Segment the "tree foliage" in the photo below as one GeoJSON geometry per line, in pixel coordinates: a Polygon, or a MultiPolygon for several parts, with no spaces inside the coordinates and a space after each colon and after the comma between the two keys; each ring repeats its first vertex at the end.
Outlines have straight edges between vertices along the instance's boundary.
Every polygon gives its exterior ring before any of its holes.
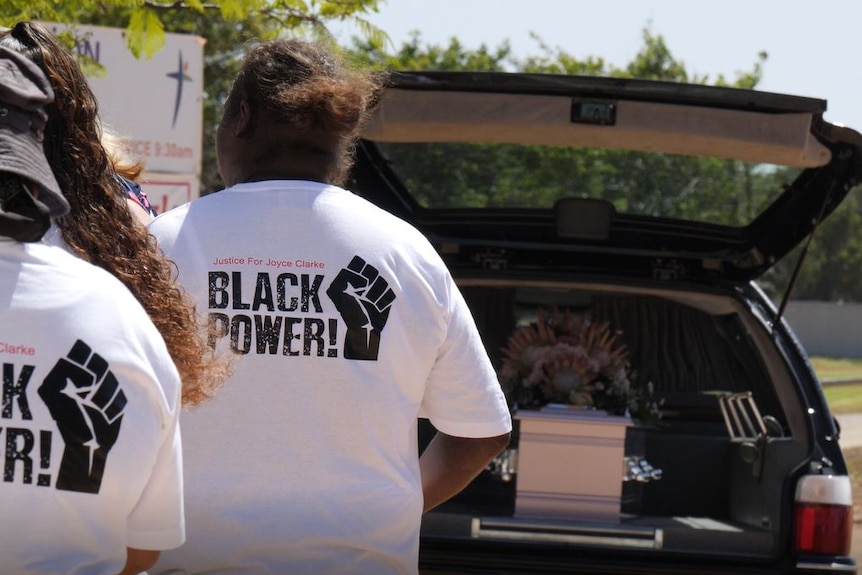
{"type": "MultiPolygon", "coordinates": [[[[799,175],[796,169],[747,165],[741,162],[706,158],[641,154],[622,151],[477,144],[442,144],[410,145],[388,144],[381,146],[421,203],[441,207],[484,207],[548,206],[562,196],[601,197],[613,201],[618,210],[648,215],[699,220],[735,226],[745,226],[782,192],[783,186],[799,175]]],[[[468,51],[456,37],[444,45],[424,44],[418,31],[392,53],[376,39],[355,39],[351,52],[360,63],[391,70],[433,70],[518,71],[527,73],[593,75],[693,83],[752,89],[760,82],[768,53],[760,52],[749,69],[737,73],[734,78],[700,76],[689,73],[683,61],[672,53],[663,37],[645,29],[642,47],[630,63],[618,67],[595,55],[581,58],[534,37],[539,49],[524,59],[514,55],[508,43],[468,51]]],[[[793,293],[799,299],[862,301],[862,207],[853,193],[816,231],[793,293]]],[[[802,248],[790,253],[762,278],[761,284],[775,300],[783,297],[802,248]]]]}
{"type": "MultiPolygon", "coordinates": [[[[779,171],[753,173],[754,167],[734,161],[609,150],[487,144],[433,144],[421,145],[390,145],[381,146],[405,177],[420,202],[439,207],[514,207],[549,206],[564,196],[603,198],[614,202],[618,210],[663,217],[696,219],[744,226],[777,195],[783,174],[779,171]],[[748,193],[739,198],[736,189],[743,181],[748,193]]],[[[618,68],[597,57],[580,59],[562,49],[549,47],[538,38],[539,54],[518,60],[506,42],[495,49],[483,46],[468,52],[455,37],[446,46],[422,45],[420,34],[416,33],[393,54],[388,54],[382,44],[373,39],[356,40],[353,53],[362,63],[393,70],[470,70],[489,71],[512,70],[536,74],[596,75],[678,82],[708,83],[708,77],[690,77],[682,61],[674,58],[663,37],[644,30],[642,48],[628,65],[618,68]]],[[[733,85],[747,88],[757,84],[766,54],[761,54],[751,71],[739,75],[733,85]]],[[[728,84],[720,76],[715,83],[728,84]]]]}
{"type": "MultiPolygon", "coordinates": [[[[762,77],[767,53],[758,53],[752,65],[732,78],[691,74],[683,61],[674,55],[663,37],[645,28],[640,49],[631,61],[619,67],[598,56],[578,57],[535,36],[536,50],[524,58],[513,53],[509,43],[468,49],[456,37],[443,44],[426,43],[417,31],[399,46],[392,46],[385,34],[364,18],[377,10],[382,0],[185,0],[160,2],[155,0],[76,0],[62,3],[45,0],[0,0],[0,14],[16,15],[0,19],[5,26],[25,19],[126,27],[130,50],[143,58],[154,53],[163,45],[165,32],[185,32],[205,36],[204,147],[201,189],[204,194],[220,188],[213,143],[222,105],[248,41],[290,33],[326,37],[328,23],[349,21],[357,25],[363,37],[354,38],[347,50],[358,63],[388,70],[431,70],[520,71],[526,73],[596,75],[755,88],[762,77]]],[[[762,170],[736,162],[700,158],[653,156],[619,151],[453,144],[387,150],[398,165],[405,166],[405,176],[423,202],[436,205],[510,206],[524,204],[548,204],[558,197],[575,194],[616,200],[619,209],[654,215],[691,218],[742,226],[752,219],[796,173],[780,169],[762,170]],[[453,174],[445,186],[439,185],[442,173],[453,174]]],[[[797,298],[831,300],[862,301],[862,231],[859,201],[853,194],[819,227],[793,292],[797,298]]],[[[762,284],[774,298],[783,294],[799,252],[790,254],[762,279],[762,284]]]]}
{"type": "MultiPolygon", "coordinates": [[[[284,33],[322,38],[328,38],[327,26],[337,22],[352,22],[364,36],[380,44],[388,41],[386,35],[367,20],[366,16],[377,11],[383,0],[182,0],[161,2],[153,0],[72,0],[60,2],[45,0],[0,0],[0,24],[8,26],[22,20],[99,25],[125,28],[130,50],[139,57],[149,57],[164,45],[165,33],[190,33],[206,38],[204,58],[203,139],[201,190],[203,194],[219,189],[221,185],[215,158],[214,135],[221,113],[222,104],[238,71],[245,46],[251,41],[268,39],[284,33]]],[[[84,61],[85,67],[94,72],[93,63],[84,61]]],[[[71,36],[67,39],[73,44],[76,39],[71,36]]]]}
{"type": "Polygon", "coordinates": [[[814,232],[809,246],[801,245],[781,261],[762,278],[761,283],[765,290],[776,299],[782,297],[790,282],[793,271],[800,259],[804,262],[792,291],[793,299],[805,300],[858,302],[862,301],[862,202],[859,197],[860,189],[852,190],[840,206],[814,232]]]}
{"type": "Polygon", "coordinates": [[[384,41],[385,35],[364,17],[378,10],[382,0],[168,0],[78,0],[58,2],[51,0],[0,0],[0,25],[9,26],[20,20],[37,20],[54,22],[91,24],[98,20],[111,19],[115,25],[125,28],[128,47],[136,57],[150,57],[165,45],[165,31],[176,31],[174,23],[195,21],[220,22],[238,32],[246,25],[257,27],[262,24],[272,29],[297,30],[321,36],[327,35],[327,23],[348,21],[355,24],[365,35],[384,41]]]}

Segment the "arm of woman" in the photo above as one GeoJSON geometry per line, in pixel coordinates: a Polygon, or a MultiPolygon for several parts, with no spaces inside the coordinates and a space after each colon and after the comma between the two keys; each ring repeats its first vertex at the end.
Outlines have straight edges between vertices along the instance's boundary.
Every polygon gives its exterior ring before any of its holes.
{"type": "Polygon", "coordinates": [[[141,573],[154,565],[160,556],[160,552],[156,550],[146,550],[131,548],[127,548],[127,558],[126,563],[123,569],[118,575],[136,575],[141,573]]]}
{"type": "Polygon", "coordinates": [[[438,431],[420,458],[420,465],[424,503],[424,513],[443,503],[461,491],[509,444],[510,434],[484,438],[468,438],[451,436],[438,431]]]}
{"type": "Polygon", "coordinates": [[[154,218],[151,214],[144,209],[138,202],[130,198],[126,198],[126,202],[135,220],[145,226],[151,222],[154,218]]]}

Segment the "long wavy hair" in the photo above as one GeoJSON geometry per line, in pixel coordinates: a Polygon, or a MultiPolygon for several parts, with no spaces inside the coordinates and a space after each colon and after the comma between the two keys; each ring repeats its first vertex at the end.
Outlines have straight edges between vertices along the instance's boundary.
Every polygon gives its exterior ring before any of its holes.
{"type": "Polygon", "coordinates": [[[161,252],[154,237],[142,225],[137,224],[118,188],[110,158],[102,145],[97,101],[74,54],[43,26],[32,22],[20,22],[0,35],[0,45],[23,54],[40,66],[50,81],[55,94],[55,102],[47,107],[49,118],[45,132],[45,152],[57,180],[70,205],[70,214],[56,220],[64,241],[74,253],[83,259],[106,270],[123,282],[145,309],[162,336],[182,379],[182,398],[184,406],[195,406],[212,395],[227,375],[228,365],[212,354],[200,329],[193,301],[175,282],[175,266],[161,252]]]}

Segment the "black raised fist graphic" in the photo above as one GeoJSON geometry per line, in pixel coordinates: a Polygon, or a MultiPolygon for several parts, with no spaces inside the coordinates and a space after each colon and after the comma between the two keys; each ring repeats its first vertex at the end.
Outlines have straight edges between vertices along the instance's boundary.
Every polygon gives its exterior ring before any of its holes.
{"type": "Polygon", "coordinates": [[[105,360],[82,341],[78,339],[65,358],[59,359],[40,385],[38,392],[56,422],[65,443],[65,447],[56,484],[57,489],[98,494],[103,476],[107,455],[117,440],[127,399],[105,360]]]}
{"type": "Polygon", "coordinates": [[[376,268],[368,264],[360,256],[354,256],[348,266],[340,271],[329,286],[326,292],[343,318],[347,328],[343,352],[344,358],[359,360],[377,360],[381,333],[387,321],[391,306],[396,297],[386,280],[381,276],[376,268]]]}

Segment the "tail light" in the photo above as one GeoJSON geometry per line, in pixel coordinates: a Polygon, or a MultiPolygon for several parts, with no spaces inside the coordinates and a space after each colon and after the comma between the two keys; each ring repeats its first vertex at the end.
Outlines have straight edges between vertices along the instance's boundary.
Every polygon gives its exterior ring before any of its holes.
{"type": "Polygon", "coordinates": [[[807,475],[800,479],[796,490],[794,516],[794,544],[796,553],[834,555],[849,555],[853,522],[851,484],[849,476],[821,475],[807,475]]]}

